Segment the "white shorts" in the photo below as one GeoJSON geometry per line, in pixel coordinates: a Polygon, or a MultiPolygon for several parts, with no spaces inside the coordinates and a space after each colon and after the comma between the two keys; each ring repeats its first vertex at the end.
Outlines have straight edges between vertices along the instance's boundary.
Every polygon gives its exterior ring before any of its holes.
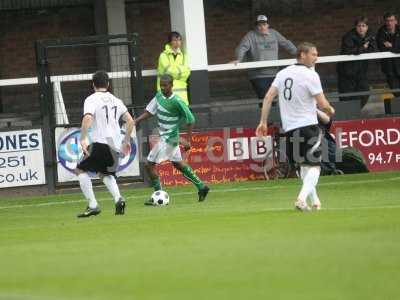
{"type": "Polygon", "coordinates": [[[148,161],[153,162],[158,164],[164,161],[170,161],[175,162],[182,161],[182,157],[179,145],[175,146],[169,144],[163,140],[159,140],[155,146],[152,149],[149,154],[147,158],[148,161]]]}

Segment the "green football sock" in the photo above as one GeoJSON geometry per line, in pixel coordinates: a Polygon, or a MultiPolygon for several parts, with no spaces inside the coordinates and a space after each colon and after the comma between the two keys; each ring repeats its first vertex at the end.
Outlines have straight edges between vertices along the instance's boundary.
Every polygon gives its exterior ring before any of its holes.
{"type": "Polygon", "coordinates": [[[198,190],[200,190],[204,188],[204,184],[198,176],[197,176],[189,165],[185,165],[182,170],[183,176],[191,182],[196,186],[198,190]]]}
{"type": "Polygon", "coordinates": [[[162,189],[159,177],[158,177],[154,179],[151,179],[151,186],[155,189],[153,190],[157,191],[162,189]]]}

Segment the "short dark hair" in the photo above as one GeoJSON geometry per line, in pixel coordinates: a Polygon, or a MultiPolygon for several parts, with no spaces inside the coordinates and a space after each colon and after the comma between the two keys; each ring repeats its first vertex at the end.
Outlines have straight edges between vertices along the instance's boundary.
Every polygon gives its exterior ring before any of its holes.
{"type": "Polygon", "coordinates": [[[172,85],[173,81],[173,77],[169,74],[164,74],[160,76],[160,81],[167,81],[171,83],[172,85]]]}
{"type": "Polygon", "coordinates": [[[173,38],[177,38],[182,39],[182,37],[180,33],[176,31],[173,31],[169,33],[168,36],[168,43],[170,43],[171,42],[173,38]]]}
{"type": "Polygon", "coordinates": [[[393,16],[397,19],[398,19],[397,15],[393,12],[386,12],[385,14],[384,12],[383,19],[385,20],[393,16]]]}
{"type": "Polygon", "coordinates": [[[354,26],[356,26],[360,23],[364,23],[368,25],[368,18],[364,16],[360,16],[356,18],[354,22],[354,26]]]}
{"type": "Polygon", "coordinates": [[[316,48],[317,47],[313,44],[309,42],[302,42],[297,46],[297,50],[296,57],[299,58],[301,57],[301,53],[303,53],[307,54],[312,48],[316,48]]]}
{"type": "Polygon", "coordinates": [[[93,85],[97,88],[107,88],[109,84],[109,77],[106,71],[101,70],[94,72],[92,79],[93,85]]]}

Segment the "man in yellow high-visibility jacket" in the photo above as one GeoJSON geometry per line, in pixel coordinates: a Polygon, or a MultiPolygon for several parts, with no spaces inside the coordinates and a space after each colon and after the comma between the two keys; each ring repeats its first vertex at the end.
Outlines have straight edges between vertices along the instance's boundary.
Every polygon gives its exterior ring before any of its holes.
{"type": "Polygon", "coordinates": [[[187,88],[187,81],[190,75],[190,69],[188,63],[188,58],[186,53],[181,50],[182,40],[180,33],[176,32],[171,32],[168,37],[168,42],[165,46],[165,50],[160,54],[158,62],[157,75],[157,90],[160,91],[160,76],[167,74],[171,75],[173,78],[173,93],[181,98],[186,105],[189,105],[189,102],[187,88]]]}

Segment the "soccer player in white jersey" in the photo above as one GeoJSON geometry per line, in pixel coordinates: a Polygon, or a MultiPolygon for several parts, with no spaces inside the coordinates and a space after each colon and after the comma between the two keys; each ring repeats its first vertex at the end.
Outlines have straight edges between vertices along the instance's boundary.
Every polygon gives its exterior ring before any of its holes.
{"type": "MultiPolygon", "coordinates": [[[[180,97],[174,94],[172,90],[173,84],[173,77],[167,74],[160,77],[160,85],[161,91],[157,92],[155,96],[147,106],[144,113],[134,120],[137,125],[142,121],[155,115],[157,117],[160,140],[152,149],[147,158],[146,166],[154,191],[161,190],[160,180],[155,167],[158,164],[164,161],[171,161],[174,167],[182,172],[183,176],[195,185],[198,190],[198,199],[200,202],[204,201],[209,191],[209,189],[195,173],[190,166],[182,161],[181,151],[179,147],[180,142],[183,144],[185,151],[189,151],[191,147],[190,143],[192,134],[192,130],[195,119],[193,115],[187,106],[180,97]],[[187,134],[187,140],[180,141],[179,135],[179,127],[182,122],[186,123],[188,129],[187,134]]],[[[152,201],[147,201],[145,205],[152,205],[152,201]]]]}
{"type": "Polygon", "coordinates": [[[84,115],[82,120],[80,142],[84,155],[84,157],[75,170],[79,180],[81,189],[88,202],[88,206],[84,212],[78,215],[78,217],[87,217],[99,214],[101,211],[97,202],[93,191],[91,179],[87,172],[94,172],[98,174],[112,195],[115,203],[115,215],[123,215],[125,211],[125,202],[121,195],[116,181],[115,176],[119,163],[119,158],[130,153],[130,141],[131,135],[134,125],[134,121],[123,102],[108,91],[109,85],[109,78],[107,73],[103,71],[97,71],[92,77],[94,93],[85,99],[84,106],[84,115]],[[124,121],[126,125],[124,138],[121,135],[121,129],[119,124],[120,118],[124,121]],[[92,130],[92,144],[88,145],[88,131],[90,127],[92,130]]]}
{"type": "Polygon", "coordinates": [[[267,132],[268,117],[274,96],[278,96],[280,112],[283,130],[286,136],[286,150],[288,157],[292,162],[296,162],[300,167],[300,173],[303,184],[299,194],[295,203],[295,207],[300,210],[304,211],[311,210],[307,203],[307,198],[311,197],[312,207],[317,210],[321,209],[321,204],[316,191],[316,188],[320,174],[321,150],[320,146],[322,135],[320,128],[318,127],[317,108],[318,108],[330,116],[334,115],[334,108],[330,105],[323,92],[319,76],[314,70],[314,66],[318,56],[317,48],[312,44],[306,42],[299,45],[297,49],[297,64],[289,66],[279,72],[265,96],[262,109],[260,122],[256,130],[256,136],[265,136],[267,132]]]}

